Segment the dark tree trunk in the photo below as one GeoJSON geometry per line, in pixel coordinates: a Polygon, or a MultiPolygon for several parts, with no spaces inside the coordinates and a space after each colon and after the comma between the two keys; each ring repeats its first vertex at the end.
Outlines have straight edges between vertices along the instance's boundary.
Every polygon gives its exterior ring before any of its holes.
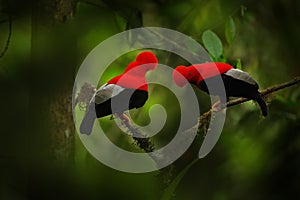
{"type": "MultiPolygon", "coordinates": [[[[73,160],[74,139],[74,127],[72,117],[71,100],[74,75],[75,62],[76,37],[72,27],[72,18],[75,6],[74,0],[42,0],[33,4],[32,19],[32,64],[30,76],[30,130],[32,130],[32,137],[33,145],[31,149],[39,152],[30,152],[43,160],[50,157],[50,161],[56,160],[60,163],[68,162],[73,160]]],[[[33,159],[38,161],[40,159],[33,159]]]]}

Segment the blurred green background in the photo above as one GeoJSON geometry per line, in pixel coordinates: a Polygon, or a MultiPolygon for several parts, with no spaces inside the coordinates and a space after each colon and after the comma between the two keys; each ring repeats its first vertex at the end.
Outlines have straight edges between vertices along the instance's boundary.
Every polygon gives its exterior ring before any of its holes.
{"type": "MultiPolygon", "coordinates": [[[[270,114],[265,119],[261,117],[257,106],[252,101],[228,109],[226,121],[221,137],[212,152],[205,158],[194,162],[203,138],[201,133],[187,152],[171,166],[160,171],[142,174],[131,174],[117,171],[102,164],[91,156],[86,150],[75,132],[72,116],[71,99],[73,84],[78,68],[88,53],[102,41],[113,35],[125,30],[145,26],[155,26],[173,29],[190,36],[202,44],[202,33],[208,30],[215,32],[224,44],[221,58],[234,65],[240,60],[242,64],[242,69],[250,73],[262,88],[288,81],[300,74],[300,70],[298,62],[300,41],[300,26],[299,21],[300,0],[275,1],[271,0],[255,1],[232,0],[228,1],[214,0],[156,0],[134,1],[110,0],[46,0],[34,1],[0,0],[0,49],[2,53],[0,59],[1,123],[0,156],[0,199],[162,199],[211,199],[215,200],[236,199],[300,199],[300,111],[299,107],[300,93],[299,85],[279,91],[268,97],[270,114]],[[235,22],[236,34],[232,41],[226,38],[225,29],[230,18],[235,22]]],[[[167,124],[153,142],[159,147],[171,140],[179,119],[177,108],[168,102],[172,95],[166,88],[156,88],[154,93],[154,86],[150,89],[151,97],[144,108],[132,112],[139,124],[145,124],[149,122],[148,110],[152,103],[162,103],[168,112],[167,124]]],[[[124,148],[137,149],[128,138],[124,138],[112,122],[107,119],[103,119],[111,139],[124,148]]],[[[137,53],[133,52],[117,60],[100,81],[99,85],[121,72],[137,53]]],[[[176,56],[160,51],[155,51],[160,63],[175,66],[183,64],[176,56]]],[[[209,97],[205,93],[197,91],[202,112],[210,109],[209,97]]]]}

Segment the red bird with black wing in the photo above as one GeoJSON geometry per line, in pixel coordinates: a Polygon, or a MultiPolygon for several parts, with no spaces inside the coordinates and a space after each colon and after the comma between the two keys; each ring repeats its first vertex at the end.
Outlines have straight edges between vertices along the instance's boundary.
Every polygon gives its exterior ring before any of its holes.
{"type": "Polygon", "coordinates": [[[123,119],[127,118],[123,113],[124,111],[136,108],[140,108],[144,105],[148,98],[148,85],[145,77],[147,72],[155,69],[157,65],[158,61],[155,55],[151,52],[142,52],[136,57],[135,61],[131,62],[126,68],[122,74],[115,77],[110,80],[96,91],[89,104],[85,115],[80,126],[80,133],[89,135],[91,133],[95,119],[98,118],[104,117],[108,115],[115,114],[119,116],[123,119]]]}
{"type": "Polygon", "coordinates": [[[248,73],[241,70],[235,68],[228,64],[219,62],[208,62],[210,63],[197,64],[187,67],[183,66],[179,66],[175,68],[173,75],[173,80],[178,86],[182,87],[189,82],[197,86],[200,90],[204,91],[209,94],[213,95],[220,96],[221,92],[218,88],[213,90],[214,92],[209,92],[207,85],[213,85],[215,81],[217,81],[220,76],[224,84],[226,95],[226,99],[221,99],[221,104],[225,104],[228,100],[229,97],[243,97],[251,99],[256,101],[259,105],[261,109],[263,116],[267,116],[268,111],[267,106],[261,95],[259,91],[258,92],[259,87],[257,83],[248,73]]]}

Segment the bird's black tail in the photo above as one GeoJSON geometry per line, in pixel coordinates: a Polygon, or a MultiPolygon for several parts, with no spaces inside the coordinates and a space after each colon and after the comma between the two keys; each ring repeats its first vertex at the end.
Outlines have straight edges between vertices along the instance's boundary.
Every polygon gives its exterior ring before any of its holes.
{"type": "Polygon", "coordinates": [[[258,103],[262,112],[263,117],[264,116],[267,116],[268,114],[268,108],[264,100],[263,99],[260,94],[254,99],[257,103],[258,103]]]}
{"type": "Polygon", "coordinates": [[[85,115],[81,123],[80,127],[80,131],[83,135],[84,134],[90,135],[92,131],[95,119],[96,119],[96,114],[97,113],[93,112],[93,109],[89,109],[91,108],[91,106],[88,110],[85,115]]]}

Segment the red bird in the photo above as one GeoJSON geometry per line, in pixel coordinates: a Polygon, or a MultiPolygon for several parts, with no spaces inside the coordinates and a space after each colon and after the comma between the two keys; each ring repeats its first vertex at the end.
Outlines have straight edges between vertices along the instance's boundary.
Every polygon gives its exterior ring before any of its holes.
{"type": "Polygon", "coordinates": [[[110,80],[96,91],[88,106],[87,111],[84,117],[80,126],[80,132],[83,134],[90,134],[92,130],[94,122],[96,118],[100,118],[108,115],[115,114],[123,120],[130,120],[123,112],[134,108],[139,108],[144,105],[148,98],[148,85],[145,76],[147,72],[156,68],[158,61],[155,55],[151,52],[143,52],[137,55],[135,60],[128,65],[125,70],[122,74],[115,77],[110,80]]]}
{"type": "MultiPolygon", "coordinates": [[[[173,80],[178,86],[182,87],[189,82],[197,86],[200,90],[204,91],[209,94],[209,92],[206,83],[212,83],[217,80],[216,78],[219,74],[223,81],[225,89],[226,95],[226,100],[221,100],[221,104],[223,105],[227,102],[229,97],[243,97],[251,99],[256,101],[259,105],[261,109],[263,116],[267,116],[267,106],[261,95],[259,91],[258,92],[259,87],[256,81],[247,73],[241,70],[233,68],[231,65],[225,63],[217,62],[209,62],[211,63],[196,64],[188,67],[182,66],[176,67],[173,73],[173,80]],[[179,72],[183,77],[177,73],[175,72],[179,72]]],[[[212,95],[220,96],[220,91],[219,93],[217,88],[212,95]]]]}

